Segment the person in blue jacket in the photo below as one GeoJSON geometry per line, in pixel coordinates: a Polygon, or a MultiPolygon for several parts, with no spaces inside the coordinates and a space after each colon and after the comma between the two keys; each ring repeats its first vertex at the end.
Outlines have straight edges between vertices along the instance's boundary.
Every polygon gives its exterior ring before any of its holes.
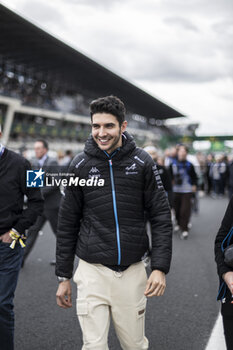
{"type": "Polygon", "coordinates": [[[197,176],[193,164],[187,160],[188,148],[184,145],[179,145],[177,148],[177,158],[173,160],[170,166],[170,169],[173,182],[173,207],[174,207],[177,224],[177,229],[181,231],[181,239],[188,239],[189,229],[189,225],[191,214],[192,202],[193,194],[197,189],[197,176]]]}

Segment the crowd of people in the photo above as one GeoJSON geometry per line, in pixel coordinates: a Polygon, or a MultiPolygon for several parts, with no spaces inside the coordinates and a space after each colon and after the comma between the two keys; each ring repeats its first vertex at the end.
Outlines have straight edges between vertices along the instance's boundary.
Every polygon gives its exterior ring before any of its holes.
{"type": "MultiPolygon", "coordinates": [[[[233,190],[233,163],[231,156],[227,156],[223,154],[204,153],[198,152],[194,154],[190,154],[187,145],[179,144],[163,151],[158,149],[152,145],[144,147],[144,150],[149,153],[156,165],[168,198],[168,200],[171,210],[173,222],[173,231],[179,234],[181,239],[187,239],[192,226],[191,218],[192,213],[199,213],[199,198],[204,195],[207,195],[214,199],[220,198],[227,195],[231,198],[233,190]]],[[[56,161],[58,165],[62,170],[67,169],[74,156],[72,150],[59,150],[56,157],[56,161]]],[[[26,151],[23,156],[27,157],[26,151]]],[[[34,163],[34,160],[28,159],[34,163]]],[[[26,247],[26,251],[30,250],[26,247]]]]}
{"type": "Polygon", "coordinates": [[[192,156],[188,154],[188,148],[184,145],[178,145],[164,151],[164,155],[159,154],[158,150],[153,146],[148,146],[144,149],[152,156],[158,167],[163,184],[169,200],[170,206],[174,211],[173,226],[174,232],[180,231],[180,237],[186,240],[189,234],[189,230],[192,226],[191,221],[191,211],[198,211],[198,192],[203,195],[205,194],[214,198],[220,198],[224,196],[228,196],[230,201],[218,231],[215,241],[215,257],[219,279],[219,291],[216,299],[221,301],[221,312],[226,346],[227,350],[233,349],[233,259],[233,176],[233,157],[222,154],[205,154],[198,152],[192,156]]]}
{"type": "MultiPolygon", "coordinates": [[[[192,226],[191,217],[192,213],[199,213],[199,198],[204,195],[207,195],[214,199],[220,198],[227,195],[231,197],[233,189],[233,162],[230,156],[222,154],[204,153],[198,152],[194,154],[190,154],[188,147],[182,144],[179,144],[163,151],[158,149],[152,145],[144,147],[145,151],[150,154],[156,165],[167,195],[172,214],[173,222],[173,230],[180,235],[180,239],[187,239],[192,226]]],[[[56,161],[61,168],[68,167],[75,155],[69,150],[59,150],[56,157],[56,161]]]]}
{"type": "Polygon", "coordinates": [[[76,113],[84,115],[88,115],[89,112],[88,105],[89,100],[82,94],[76,92],[72,92],[69,88],[66,89],[59,80],[50,79],[50,81],[46,78],[39,78],[30,74],[26,74],[23,72],[16,72],[14,68],[5,68],[0,66],[0,94],[20,99],[22,104],[31,106],[41,108],[72,113],[76,113]]]}
{"type": "Polygon", "coordinates": [[[192,226],[191,217],[192,212],[198,213],[199,209],[199,197],[205,195],[211,196],[213,198],[218,198],[227,195],[231,198],[233,190],[233,164],[232,157],[221,154],[204,153],[198,152],[194,154],[190,154],[187,146],[180,144],[160,152],[155,146],[148,146],[144,148],[151,156],[156,163],[173,213],[173,223],[175,232],[180,232],[181,238],[187,238],[189,231],[192,226]]]}
{"type": "MultiPolygon", "coordinates": [[[[228,193],[230,198],[232,194],[233,170],[233,156],[220,153],[207,153],[197,152],[193,155],[189,154],[188,153],[187,158],[194,166],[197,177],[197,189],[202,192],[215,198],[219,196],[223,196],[228,193]]],[[[163,163],[165,166],[169,166],[177,156],[178,146],[169,148],[164,151],[164,156],[159,158],[159,161],[163,163]]]]}

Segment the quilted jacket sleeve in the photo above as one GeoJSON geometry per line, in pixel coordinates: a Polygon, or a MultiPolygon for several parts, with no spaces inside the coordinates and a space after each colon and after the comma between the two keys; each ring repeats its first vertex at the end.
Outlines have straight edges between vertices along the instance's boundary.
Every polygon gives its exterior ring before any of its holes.
{"type": "Polygon", "coordinates": [[[27,208],[24,209],[17,222],[13,226],[19,233],[23,234],[27,228],[34,224],[38,216],[42,214],[43,210],[43,200],[41,196],[40,189],[38,188],[26,187],[26,171],[31,170],[31,166],[29,162],[24,158],[22,163],[21,161],[18,169],[19,177],[19,183],[22,193],[27,196],[27,208]]]}
{"type": "Polygon", "coordinates": [[[232,269],[224,263],[224,255],[221,249],[221,245],[224,239],[232,227],[233,225],[233,197],[232,197],[229,203],[223,219],[220,227],[215,240],[215,260],[217,264],[217,270],[220,278],[221,278],[223,274],[229,271],[232,271],[232,269]]]}
{"type": "Polygon", "coordinates": [[[151,266],[152,270],[157,269],[165,273],[169,272],[171,260],[172,250],[172,228],[170,208],[168,202],[156,165],[151,160],[147,159],[145,170],[145,180],[144,193],[145,207],[148,214],[150,223],[151,223],[152,239],[151,266]]]}
{"type": "MultiPolygon", "coordinates": [[[[70,278],[72,277],[75,253],[82,216],[83,206],[83,195],[81,187],[72,185],[72,186],[66,188],[65,193],[62,199],[59,211],[58,224],[57,236],[56,255],[56,275],[58,276],[70,278]]],[[[75,176],[79,176],[77,171],[75,171],[75,164],[78,162],[79,158],[72,163],[70,167],[68,172],[75,173],[75,176]]]]}

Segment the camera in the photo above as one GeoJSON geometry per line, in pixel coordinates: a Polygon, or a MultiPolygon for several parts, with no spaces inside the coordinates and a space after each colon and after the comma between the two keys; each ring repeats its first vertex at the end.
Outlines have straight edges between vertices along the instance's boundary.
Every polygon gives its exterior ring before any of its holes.
{"type": "Polygon", "coordinates": [[[181,174],[177,173],[179,174],[176,174],[174,179],[175,185],[182,185],[183,181],[181,174]]]}

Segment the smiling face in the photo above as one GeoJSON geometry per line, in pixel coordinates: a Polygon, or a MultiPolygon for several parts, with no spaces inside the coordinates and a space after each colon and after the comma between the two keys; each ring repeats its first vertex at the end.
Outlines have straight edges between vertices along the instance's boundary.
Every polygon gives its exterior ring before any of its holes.
{"type": "Polygon", "coordinates": [[[95,113],[92,117],[92,136],[94,140],[97,144],[100,149],[110,154],[117,148],[122,146],[122,133],[126,130],[127,122],[128,121],[124,121],[120,127],[118,120],[114,115],[107,113],[95,113]]]}

